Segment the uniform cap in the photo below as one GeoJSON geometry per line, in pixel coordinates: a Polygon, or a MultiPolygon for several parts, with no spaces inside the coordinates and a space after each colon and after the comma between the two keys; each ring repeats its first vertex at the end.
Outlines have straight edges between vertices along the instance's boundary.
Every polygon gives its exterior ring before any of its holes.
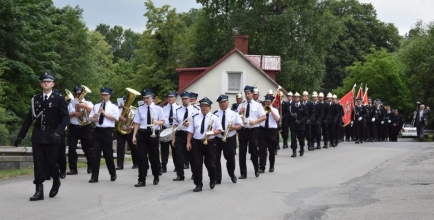
{"type": "Polygon", "coordinates": [[[272,95],[273,95],[273,91],[271,90],[272,89],[268,90],[267,94],[272,95]]]}
{"type": "Polygon", "coordinates": [[[242,94],[240,92],[236,94],[236,98],[242,98],[242,94]]]}
{"type": "Polygon", "coordinates": [[[142,96],[145,97],[153,96],[153,92],[149,89],[144,89],[141,93],[142,96]]]}
{"type": "Polygon", "coordinates": [[[253,92],[255,88],[252,86],[247,85],[244,87],[244,91],[248,91],[253,93],[253,92]]]}
{"type": "Polygon", "coordinates": [[[253,94],[259,94],[259,90],[255,87],[253,91],[253,94]]]}
{"type": "Polygon", "coordinates": [[[172,91],[169,91],[167,95],[168,96],[172,96],[176,97],[177,96],[176,92],[172,91]]]}
{"type": "Polygon", "coordinates": [[[53,75],[49,73],[45,73],[40,77],[40,81],[54,81],[55,79],[54,75],[53,75]]]}
{"type": "Polygon", "coordinates": [[[103,94],[112,94],[112,89],[107,87],[103,87],[100,89],[100,93],[103,94]]]}
{"type": "Polygon", "coordinates": [[[228,96],[223,94],[221,94],[216,101],[218,102],[223,101],[227,101],[228,100],[228,96]]]}
{"type": "Polygon", "coordinates": [[[73,89],[74,93],[80,92],[84,91],[83,90],[81,86],[77,86],[73,89]]]}
{"type": "Polygon", "coordinates": [[[315,90],[312,94],[312,97],[317,97],[318,95],[318,94],[315,90]]]}
{"type": "Polygon", "coordinates": [[[318,95],[318,97],[324,97],[324,95],[321,91],[318,95]]]}
{"type": "Polygon", "coordinates": [[[333,97],[331,93],[328,93],[327,96],[327,98],[332,98],[333,97]]]}
{"type": "Polygon", "coordinates": [[[274,96],[270,94],[266,94],[268,95],[264,96],[264,101],[270,101],[270,102],[274,100],[274,96]]]}
{"type": "Polygon", "coordinates": [[[337,99],[337,96],[335,94],[331,97],[334,99],[337,99]]]}
{"type": "Polygon", "coordinates": [[[210,100],[206,97],[204,97],[204,98],[199,101],[199,102],[201,105],[204,104],[211,106],[212,102],[211,100],[210,100]]]}
{"type": "Polygon", "coordinates": [[[190,98],[190,93],[186,91],[185,91],[180,94],[181,98],[190,98]]]}
{"type": "Polygon", "coordinates": [[[301,94],[305,95],[309,95],[310,94],[306,91],[305,91],[301,94]]]}
{"type": "Polygon", "coordinates": [[[297,92],[295,92],[294,97],[300,97],[300,94],[297,92]]]}
{"type": "Polygon", "coordinates": [[[293,96],[293,93],[291,91],[286,95],[290,96],[293,96]]]}

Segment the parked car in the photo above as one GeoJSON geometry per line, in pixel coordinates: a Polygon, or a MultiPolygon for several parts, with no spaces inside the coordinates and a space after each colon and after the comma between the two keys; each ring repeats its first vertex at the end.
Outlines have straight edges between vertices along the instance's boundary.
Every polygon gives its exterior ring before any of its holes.
{"type": "Polygon", "coordinates": [[[403,138],[408,137],[417,137],[417,129],[411,125],[411,122],[405,122],[400,132],[399,133],[399,137],[403,138]]]}

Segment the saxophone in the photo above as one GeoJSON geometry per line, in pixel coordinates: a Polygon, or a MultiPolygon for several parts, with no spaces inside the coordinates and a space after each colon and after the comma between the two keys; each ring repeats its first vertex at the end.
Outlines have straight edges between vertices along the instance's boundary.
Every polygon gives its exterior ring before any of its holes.
{"type": "Polygon", "coordinates": [[[121,134],[126,135],[124,134],[128,134],[132,131],[127,128],[133,124],[133,120],[137,110],[137,108],[133,106],[131,106],[133,101],[134,101],[136,96],[141,94],[139,92],[135,90],[130,88],[125,88],[128,92],[127,100],[125,101],[121,116],[122,116],[127,119],[124,121],[121,120],[118,122],[117,129],[121,134]]]}
{"type": "Polygon", "coordinates": [[[232,121],[233,116],[231,116],[231,118],[227,127],[225,130],[224,135],[222,139],[223,142],[226,142],[228,133],[229,133],[229,129],[233,124],[233,119],[232,121]]]}

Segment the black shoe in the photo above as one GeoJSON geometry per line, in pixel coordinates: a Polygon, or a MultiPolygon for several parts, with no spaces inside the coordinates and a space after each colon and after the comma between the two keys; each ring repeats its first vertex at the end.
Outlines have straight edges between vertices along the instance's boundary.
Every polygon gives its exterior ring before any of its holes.
{"type": "Polygon", "coordinates": [[[202,186],[196,186],[196,188],[192,191],[194,192],[198,192],[202,191],[202,186]]]}
{"type": "Polygon", "coordinates": [[[329,146],[334,147],[335,147],[335,143],[334,145],[333,143],[329,146]]]}
{"type": "Polygon", "coordinates": [[[264,169],[259,169],[259,173],[264,173],[265,172],[264,169]]]}
{"type": "Polygon", "coordinates": [[[274,172],[274,168],[269,168],[269,172],[274,172]]]}
{"type": "Polygon", "coordinates": [[[65,174],[69,175],[77,175],[78,174],[77,170],[71,170],[65,174]]]}
{"type": "Polygon", "coordinates": [[[255,176],[258,177],[259,177],[260,173],[259,170],[257,171],[255,171],[255,176]]]}
{"type": "Polygon", "coordinates": [[[189,165],[188,164],[184,164],[184,169],[189,169],[189,165]]]}
{"type": "Polygon", "coordinates": [[[235,175],[233,175],[231,176],[231,180],[233,183],[237,183],[237,179],[235,175]]]}
{"type": "Polygon", "coordinates": [[[322,147],[326,149],[328,148],[328,145],[326,145],[324,146],[322,147]]]}
{"type": "Polygon", "coordinates": [[[51,180],[51,179],[50,175],[46,175],[48,176],[45,176],[45,180],[51,180]]]}
{"type": "Polygon", "coordinates": [[[133,165],[132,168],[133,169],[137,169],[139,167],[137,165],[133,165]]]}
{"type": "Polygon", "coordinates": [[[162,169],[160,169],[159,171],[159,175],[160,177],[163,173],[162,169]]]}
{"type": "Polygon", "coordinates": [[[116,167],[116,170],[123,170],[123,167],[116,167]]]}
{"type": "Polygon", "coordinates": [[[65,179],[66,175],[66,173],[65,172],[61,172],[59,175],[60,179],[65,179]]]}
{"type": "Polygon", "coordinates": [[[117,179],[117,175],[115,174],[113,175],[111,175],[111,181],[115,181],[117,179]]]}
{"type": "Polygon", "coordinates": [[[153,183],[154,185],[158,185],[159,181],[159,177],[154,177],[153,183]]]}
{"type": "Polygon", "coordinates": [[[355,144],[359,144],[359,141],[356,141],[355,144]]]}
{"type": "Polygon", "coordinates": [[[172,180],[174,181],[184,181],[185,177],[182,177],[178,176],[174,179],[172,180]]]}
{"type": "Polygon", "coordinates": [[[277,150],[280,150],[281,149],[279,144],[277,147],[277,150]]]}
{"type": "Polygon", "coordinates": [[[36,190],[35,194],[31,197],[30,196],[30,201],[33,201],[44,200],[43,184],[42,183],[40,184],[36,184],[36,190]]]}
{"type": "Polygon", "coordinates": [[[146,186],[146,182],[144,181],[139,181],[138,183],[133,186],[138,187],[142,187],[146,186]]]}
{"type": "Polygon", "coordinates": [[[361,144],[363,144],[363,141],[360,141],[361,144]]]}
{"type": "Polygon", "coordinates": [[[294,153],[290,156],[292,157],[296,157],[297,156],[296,153],[294,153]]]}
{"type": "Polygon", "coordinates": [[[278,153],[277,149],[275,152],[275,155],[279,154],[278,153]]]}
{"type": "Polygon", "coordinates": [[[173,172],[177,172],[177,171],[176,167],[173,172]]]}
{"type": "Polygon", "coordinates": [[[237,178],[239,179],[246,179],[248,177],[246,175],[242,175],[237,178]]]}
{"type": "Polygon", "coordinates": [[[97,183],[99,181],[95,179],[91,179],[90,178],[89,183],[97,183]]]}
{"type": "Polygon", "coordinates": [[[50,199],[51,198],[55,197],[58,193],[61,183],[59,179],[53,179],[53,184],[49,194],[50,199]]]}
{"type": "Polygon", "coordinates": [[[87,169],[87,173],[90,174],[92,173],[92,168],[88,166],[87,169]]]}
{"type": "Polygon", "coordinates": [[[162,173],[167,173],[167,168],[166,167],[162,167],[161,170],[162,173]]]}
{"type": "Polygon", "coordinates": [[[304,151],[300,151],[300,156],[303,156],[304,155],[304,151]]]}
{"type": "Polygon", "coordinates": [[[216,185],[216,181],[210,181],[210,188],[213,189],[214,189],[215,185],[216,185]]]}
{"type": "Polygon", "coordinates": [[[286,144],[284,144],[282,148],[284,149],[288,148],[288,145],[286,144]]]}
{"type": "Polygon", "coordinates": [[[318,146],[314,149],[320,150],[318,149],[321,149],[321,146],[317,145],[318,146]]]}
{"type": "Polygon", "coordinates": [[[221,180],[216,180],[215,183],[217,184],[221,184],[221,180]]]}

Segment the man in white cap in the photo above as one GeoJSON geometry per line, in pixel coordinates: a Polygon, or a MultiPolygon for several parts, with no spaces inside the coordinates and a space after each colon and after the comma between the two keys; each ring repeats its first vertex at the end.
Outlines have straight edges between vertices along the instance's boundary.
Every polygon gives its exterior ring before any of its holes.
{"type": "Polygon", "coordinates": [[[290,120],[291,114],[290,116],[289,110],[290,106],[293,102],[292,100],[293,94],[292,92],[288,92],[287,97],[288,100],[287,101],[283,101],[282,106],[282,124],[281,128],[282,128],[281,134],[283,141],[283,147],[281,148],[285,149],[288,148],[288,142],[290,126],[290,120]]]}
{"type": "Polygon", "coordinates": [[[305,130],[304,135],[307,141],[307,146],[309,151],[313,151],[314,149],[312,138],[311,125],[315,115],[315,110],[313,104],[309,99],[309,93],[306,91],[304,91],[302,95],[303,95],[303,99],[302,104],[306,106],[307,108],[309,117],[308,118],[306,121],[305,130]]]}
{"type": "Polygon", "coordinates": [[[343,107],[340,103],[338,97],[334,93],[333,97],[333,101],[336,105],[338,109],[338,119],[336,124],[335,125],[335,131],[336,135],[335,142],[335,146],[338,146],[338,143],[341,141],[339,140],[343,140],[343,136],[344,132],[343,130],[344,128],[342,127],[343,121],[342,117],[344,116],[344,111],[343,107]]]}
{"type": "Polygon", "coordinates": [[[306,122],[309,118],[307,107],[300,102],[300,95],[297,91],[294,95],[295,101],[294,99],[294,104],[290,106],[291,122],[291,146],[293,153],[290,157],[296,157],[297,144],[297,140],[298,140],[300,147],[300,156],[304,156],[304,149],[305,143],[304,138],[305,124],[306,122]]]}
{"type": "Polygon", "coordinates": [[[354,135],[356,140],[355,144],[363,143],[363,138],[365,123],[366,114],[366,110],[364,106],[362,104],[362,100],[361,98],[357,98],[356,100],[356,104],[352,113],[351,120],[352,118],[352,122],[354,129],[354,135]]]}
{"type": "Polygon", "coordinates": [[[325,120],[327,122],[328,126],[328,134],[329,142],[331,147],[336,147],[335,142],[336,138],[335,125],[337,123],[339,115],[339,111],[338,106],[334,103],[333,102],[333,95],[330,93],[328,93],[327,96],[327,101],[326,108],[327,108],[325,120]]]}
{"type": "Polygon", "coordinates": [[[264,103],[260,100],[259,99],[259,91],[257,87],[254,87],[253,92],[253,100],[261,104],[262,106],[263,104],[264,103]]]}
{"type": "Polygon", "coordinates": [[[311,129],[312,137],[312,146],[316,141],[316,149],[321,149],[320,143],[321,141],[321,126],[324,115],[324,109],[323,104],[319,102],[317,92],[314,91],[312,94],[313,104],[315,110],[314,111],[314,119],[311,123],[312,125],[311,129]]]}
{"type": "Polygon", "coordinates": [[[329,133],[328,128],[328,123],[327,118],[329,113],[328,112],[329,108],[327,106],[328,103],[324,100],[324,95],[321,91],[318,96],[319,102],[320,102],[323,109],[323,113],[324,117],[322,118],[321,127],[322,134],[323,138],[324,144],[323,148],[328,148],[329,133]]]}
{"type": "Polygon", "coordinates": [[[238,107],[242,102],[243,100],[242,93],[238,92],[236,95],[236,103],[233,103],[231,107],[231,110],[236,111],[237,111],[238,107]]]}

